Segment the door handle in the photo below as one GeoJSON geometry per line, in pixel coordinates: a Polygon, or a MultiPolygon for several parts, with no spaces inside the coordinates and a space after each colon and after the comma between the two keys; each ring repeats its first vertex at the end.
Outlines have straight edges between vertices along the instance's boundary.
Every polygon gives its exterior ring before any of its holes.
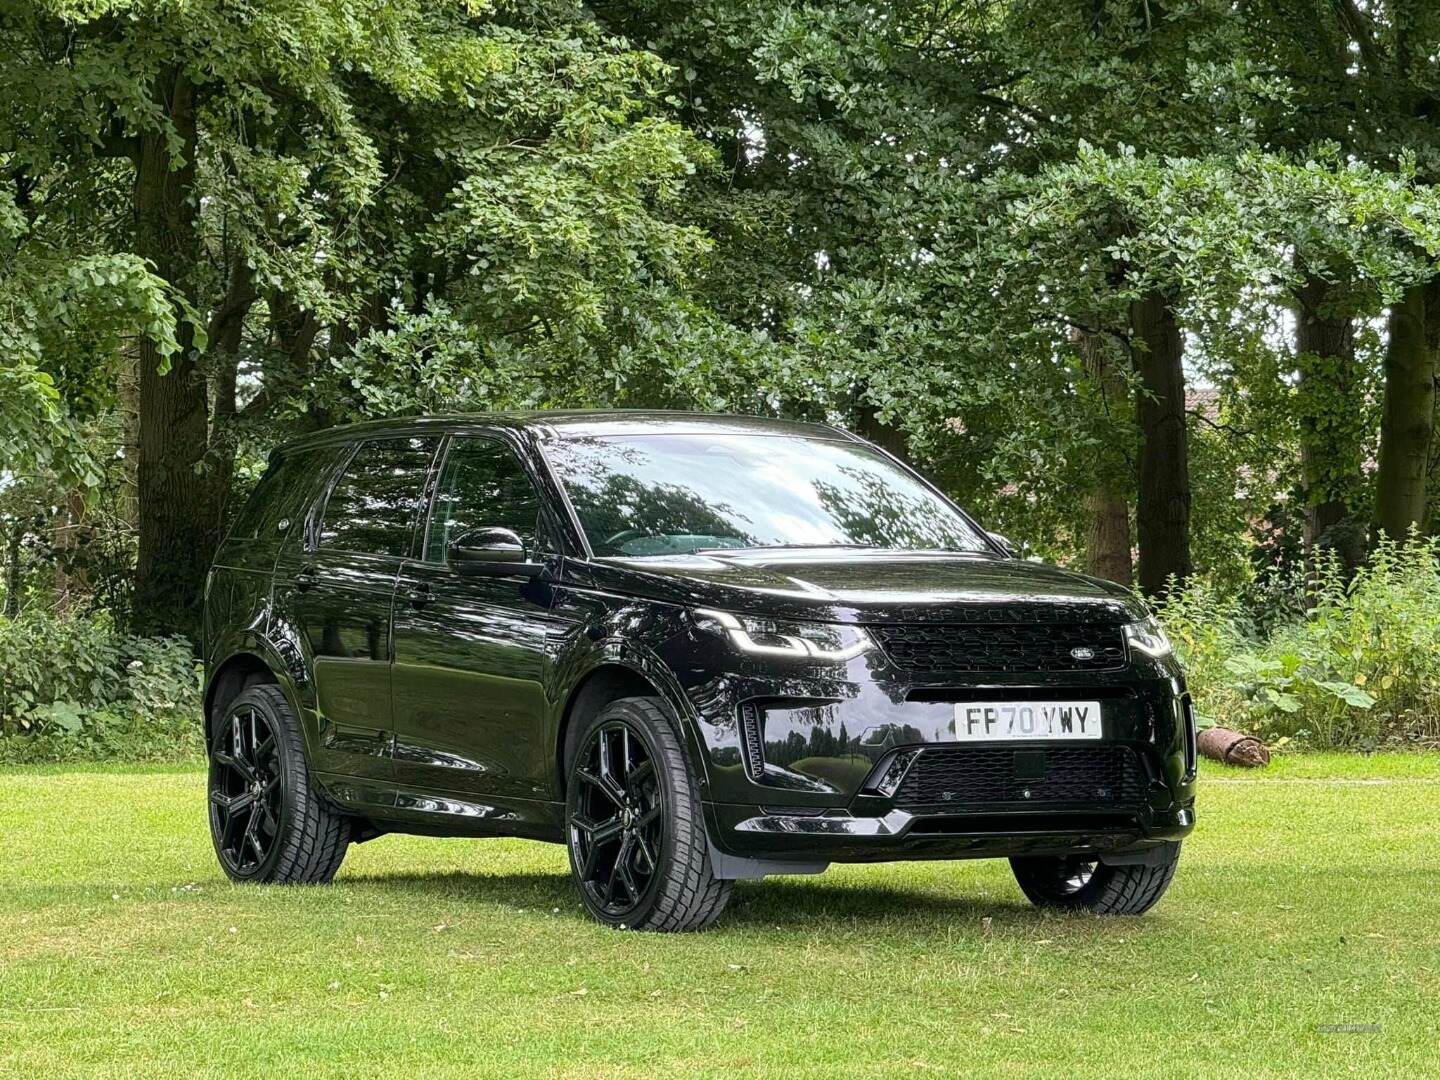
{"type": "Polygon", "coordinates": [[[295,575],[293,580],[294,586],[298,591],[306,591],[318,582],[318,572],[314,566],[303,566],[295,575]]]}
{"type": "Polygon", "coordinates": [[[412,607],[420,608],[432,600],[432,588],[428,582],[420,582],[411,586],[408,592],[408,598],[412,607]]]}

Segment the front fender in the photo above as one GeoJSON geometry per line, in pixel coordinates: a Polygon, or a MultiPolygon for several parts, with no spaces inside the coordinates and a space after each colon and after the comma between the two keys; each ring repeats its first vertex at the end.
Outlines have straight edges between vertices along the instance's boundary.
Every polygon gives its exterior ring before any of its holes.
{"type": "Polygon", "coordinates": [[[557,690],[555,711],[551,725],[551,738],[559,760],[574,703],[588,681],[602,671],[623,671],[645,682],[666,703],[679,729],[679,735],[704,797],[708,797],[710,782],[706,744],[700,729],[702,720],[674,670],[658,655],[657,646],[684,630],[679,609],[662,608],[642,602],[620,604],[608,610],[590,610],[591,618],[580,623],[553,658],[552,671],[557,690]],[[647,641],[636,641],[635,626],[650,623],[647,641]]]}

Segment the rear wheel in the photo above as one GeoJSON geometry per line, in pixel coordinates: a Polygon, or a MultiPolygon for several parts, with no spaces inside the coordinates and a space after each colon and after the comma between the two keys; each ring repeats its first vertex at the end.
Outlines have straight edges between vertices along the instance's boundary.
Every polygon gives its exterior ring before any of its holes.
{"type": "Polygon", "coordinates": [[[280,689],[272,685],[251,687],[231,702],[213,737],[209,765],[209,818],[214,846],[224,871],[234,881],[277,883],[319,883],[331,881],[343,860],[349,841],[349,820],[323,803],[308,774],[294,714],[280,689]]]}
{"type": "Polygon", "coordinates": [[[611,703],[590,720],[578,734],[567,772],[567,838],[571,867],[587,911],[599,921],[612,927],[660,931],[702,930],[720,916],[733,884],[714,878],[697,785],[689,769],[676,732],[662,705],[653,698],[627,698],[611,703]]]}
{"type": "Polygon", "coordinates": [[[1020,889],[1036,906],[1117,915],[1139,915],[1150,909],[1167,890],[1178,863],[1180,844],[1167,845],[1163,855],[1152,865],[1107,865],[1092,855],[1011,858],[1010,863],[1020,889]]]}

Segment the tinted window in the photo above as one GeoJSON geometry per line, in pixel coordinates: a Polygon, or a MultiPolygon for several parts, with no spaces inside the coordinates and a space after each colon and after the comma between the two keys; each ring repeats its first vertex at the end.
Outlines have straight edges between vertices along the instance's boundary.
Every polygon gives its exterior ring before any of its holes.
{"type": "Polygon", "coordinates": [[[596,555],[645,556],[725,548],[795,546],[854,546],[892,549],[989,550],[979,532],[913,474],[861,443],[787,436],[666,434],[649,436],[586,437],[563,439],[546,447],[548,456],[568,492],[596,555]]]}
{"type": "Polygon", "coordinates": [[[438,440],[434,437],[376,439],[362,444],[348,463],[327,502],[319,534],[320,547],[370,554],[404,556],[409,554],[413,525],[424,504],[426,479],[438,440]]]}
{"type": "Polygon", "coordinates": [[[444,562],[450,542],[471,530],[483,527],[501,527],[515,531],[531,550],[536,544],[540,506],[539,497],[514,452],[506,445],[496,440],[481,438],[458,438],[452,442],[442,470],[430,523],[426,549],[426,561],[444,562]]]}
{"type": "Polygon", "coordinates": [[[272,457],[263,475],[237,517],[230,533],[231,539],[278,539],[286,530],[280,527],[302,517],[316,491],[316,477],[333,466],[340,452],[340,447],[322,447],[272,457]]]}

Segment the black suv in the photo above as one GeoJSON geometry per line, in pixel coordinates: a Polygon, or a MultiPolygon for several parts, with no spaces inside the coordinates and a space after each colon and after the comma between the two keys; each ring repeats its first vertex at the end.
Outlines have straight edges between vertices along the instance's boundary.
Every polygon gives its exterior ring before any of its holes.
{"type": "Polygon", "coordinates": [[[1195,729],[1182,675],[1162,632],[1135,597],[1112,584],[1021,559],[895,458],[843,430],[803,423],[673,413],[560,412],[393,420],[319,432],[281,447],[218,555],[205,594],[210,825],[222,867],[236,881],[319,882],[333,878],[349,844],[388,832],[532,838],[566,843],[584,906],[604,924],[658,930],[703,928],[720,914],[735,879],[821,871],[832,861],[1008,856],[1023,892],[1038,905],[1134,915],[1164,893],[1194,819],[1195,729]]]}

